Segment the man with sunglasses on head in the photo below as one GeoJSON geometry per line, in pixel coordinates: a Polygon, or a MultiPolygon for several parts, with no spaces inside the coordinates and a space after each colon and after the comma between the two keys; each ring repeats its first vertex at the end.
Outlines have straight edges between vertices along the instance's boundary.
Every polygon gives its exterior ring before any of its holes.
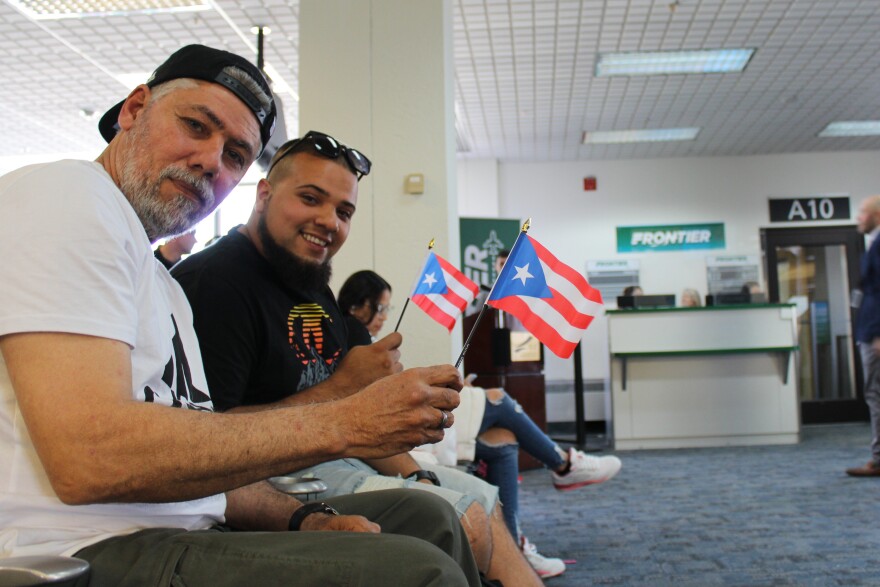
{"type": "Polygon", "coordinates": [[[151,241],[186,231],[223,201],[265,146],[277,116],[268,84],[257,68],[238,55],[194,44],[179,50],[101,119],[100,130],[109,144],[96,161],[63,161],[25,167],[0,178],[0,246],[10,248],[26,234],[39,244],[5,260],[0,299],[0,559],[30,555],[74,555],[90,562],[91,572],[76,585],[108,586],[175,585],[203,586],[304,585],[479,584],[478,570],[455,511],[441,499],[402,491],[339,498],[308,506],[270,486],[264,479],[336,457],[385,457],[444,435],[435,425],[441,414],[456,407],[459,375],[448,365],[402,372],[337,403],[293,407],[253,414],[214,414],[188,303],[178,285],[152,255],[151,241]]]}
{"type": "MultiPolygon", "coordinates": [[[[328,285],[332,258],[346,242],[357,206],[358,180],[371,171],[370,159],[326,134],[312,131],[281,146],[271,161],[266,177],[257,184],[255,206],[246,224],[233,229],[211,247],[184,260],[172,270],[191,302],[208,379],[217,410],[248,412],[324,402],[344,408],[337,400],[357,396],[367,385],[395,385],[386,376],[399,370],[401,335],[395,332],[371,345],[348,349],[345,320],[328,285]]],[[[294,476],[315,476],[328,483],[328,495],[367,495],[376,490],[405,487],[436,493],[456,506],[482,572],[509,585],[541,584],[508,531],[498,505],[497,488],[452,467],[423,470],[407,452],[387,459],[336,459],[290,474],[294,476]]],[[[454,416],[438,411],[437,427],[449,426],[454,416]]]]}

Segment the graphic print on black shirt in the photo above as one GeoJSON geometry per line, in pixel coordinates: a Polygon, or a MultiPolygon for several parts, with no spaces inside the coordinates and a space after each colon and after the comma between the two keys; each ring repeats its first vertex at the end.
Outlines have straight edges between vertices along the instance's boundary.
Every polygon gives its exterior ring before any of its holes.
{"type": "MultiPolygon", "coordinates": [[[[208,394],[194,386],[189,365],[183,344],[179,334],[177,323],[173,315],[170,316],[174,327],[174,334],[172,340],[172,355],[164,370],[162,381],[170,388],[172,399],[171,407],[181,407],[185,404],[188,409],[210,411],[210,398],[208,394]]],[[[154,402],[157,394],[149,385],[144,387],[145,402],[154,402]]]]}
{"type": "Polygon", "coordinates": [[[339,345],[331,330],[332,318],[318,303],[303,303],[295,305],[289,312],[287,318],[288,342],[297,359],[301,364],[301,376],[297,386],[297,392],[316,385],[327,379],[335,370],[341,357],[343,349],[339,345]]]}

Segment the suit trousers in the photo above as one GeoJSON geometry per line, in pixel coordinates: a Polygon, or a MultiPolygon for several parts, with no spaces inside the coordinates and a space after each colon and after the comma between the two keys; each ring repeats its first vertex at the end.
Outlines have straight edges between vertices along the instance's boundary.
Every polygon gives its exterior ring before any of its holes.
{"type": "Polygon", "coordinates": [[[871,343],[863,342],[858,342],[859,349],[862,362],[864,379],[864,397],[869,410],[872,432],[871,450],[873,463],[880,466],[880,357],[874,351],[871,343]]]}

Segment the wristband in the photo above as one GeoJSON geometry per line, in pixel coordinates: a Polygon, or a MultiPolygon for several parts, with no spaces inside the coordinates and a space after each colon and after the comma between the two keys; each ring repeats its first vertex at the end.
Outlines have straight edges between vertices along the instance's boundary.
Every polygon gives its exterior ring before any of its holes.
{"type": "Polygon", "coordinates": [[[304,520],[308,516],[314,513],[322,513],[328,515],[339,515],[339,512],[332,507],[322,502],[307,503],[294,511],[290,518],[288,525],[288,531],[299,531],[304,520]]]}
{"type": "Polygon", "coordinates": [[[439,487],[441,484],[438,477],[434,472],[427,470],[420,469],[413,472],[405,478],[408,479],[415,478],[416,481],[420,481],[426,479],[430,481],[434,485],[439,487]]]}

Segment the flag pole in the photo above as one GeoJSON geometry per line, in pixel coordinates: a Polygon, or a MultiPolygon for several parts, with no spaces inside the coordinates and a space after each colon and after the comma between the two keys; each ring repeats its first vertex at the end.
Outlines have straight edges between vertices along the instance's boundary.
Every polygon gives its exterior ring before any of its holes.
{"type": "MultiPolygon", "coordinates": [[[[397,332],[402,321],[403,316],[409,303],[411,298],[411,294],[407,298],[403,307],[399,318],[394,330],[395,334],[397,332]]],[[[436,239],[432,238],[428,245],[428,253],[432,250],[435,244],[435,240],[436,239]]],[[[415,290],[414,286],[410,291],[411,292],[415,290]]],[[[418,277],[417,282],[418,284],[418,277]]]]}
{"type": "MultiPolygon", "coordinates": [[[[485,301],[466,339],[461,352],[455,364],[455,369],[459,368],[470,345],[473,336],[485,312],[488,308],[488,301],[493,293],[498,281],[499,274],[495,280],[485,301]]],[[[511,257],[516,249],[516,246],[523,234],[526,234],[530,227],[531,221],[529,217],[523,225],[519,234],[511,250],[511,257]]]]}

